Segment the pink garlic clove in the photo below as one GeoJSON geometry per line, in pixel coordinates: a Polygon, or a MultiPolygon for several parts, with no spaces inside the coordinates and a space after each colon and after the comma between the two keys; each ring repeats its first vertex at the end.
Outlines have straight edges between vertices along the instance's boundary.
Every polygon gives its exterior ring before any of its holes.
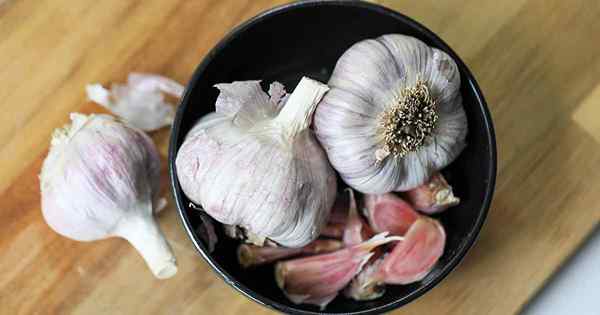
{"type": "Polygon", "coordinates": [[[441,173],[435,173],[428,182],[404,193],[404,195],[415,208],[415,209],[428,214],[432,214],[442,212],[450,207],[458,205],[460,201],[459,197],[454,196],[452,187],[447,182],[441,173]]]}
{"type": "Polygon", "coordinates": [[[328,223],[321,231],[321,232],[320,236],[333,238],[337,239],[341,239],[343,237],[345,228],[346,227],[345,223],[328,223]]]}
{"type": "Polygon", "coordinates": [[[363,243],[341,249],[331,253],[295,259],[277,263],[275,269],[275,276],[277,284],[291,301],[297,304],[305,303],[317,305],[323,309],[359,272],[372,255],[371,251],[381,245],[401,238],[395,237],[386,237],[387,233],[381,233],[363,243]]]}
{"type": "Polygon", "coordinates": [[[444,228],[437,220],[426,217],[421,217],[412,225],[406,234],[403,241],[395,245],[392,251],[386,255],[381,265],[380,271],[385,282],[389,284],[407,284],[422,280],[431,270],[443,253],[446,239],[444,228]]]}
{"type": "Polygon", "coordinates": [[[343,237],[343,241],[346,246],[349,246],[361,243],[372,237],[374,233],[364,221],[361,217],[358,212],[355,198],[354,193],[352,189],[346,189],[349,193],[349,208],[345,227],[343,237]]]}
{"type": "Polygon", "coordinates": [[[344,296],[359,301],[365,301],[377,299],[385,293],[385,284],[383,281],[383,274],[379,272],[383,260],[382,256],[374,260],[375,255],[371,260],[355,278],[351,282],[344,290],[344,296]]]}
{"type": "Polygon", "coordinates": [[[247,244],[243,244],[238,247],[238,260],[241,266],[245,268],[262,265],[286,258],[302,254],[311,255],[330,252],[337,250],[343,247],[342,242],[335,240],[317,239],[305,247],[299,248],[275,247],[263,247],[247,244]]]}
{"type": "Polygon", "coordinates": [[[404,235],[410,227],[420,216],[409,204],[393,193],[380,194],[382,195],[370,194],[366,194],[364,198],[366,215],[372,228],[376,233],[380,233],[386,231],[393,235],[404,235]]]}

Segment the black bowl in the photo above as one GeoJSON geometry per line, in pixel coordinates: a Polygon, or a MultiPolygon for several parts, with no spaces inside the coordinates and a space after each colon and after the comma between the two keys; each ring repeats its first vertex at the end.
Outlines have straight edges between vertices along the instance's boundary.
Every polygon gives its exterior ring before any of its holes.
{"type": "Polygon", "coordinates": [[[438,216],[447,231],[447,242],[445,252],[431,273],[422,281],[404,286],[388,286],[386,294],[379,299],[368,302],[356,302],[338,296],[326,309],[325,314],[379,314],[401,306],[424,294],[442,280],[461,260],[474,242],[486,217],[494,189],[496,169],[496,144],[490,115],[481,92],[472,74],[461,60],[440,38],[420,24],[403,15],[380,6],[363,2],[345,1],[310,1],[290,4],[273,9],[259,15],[233,30],[207,55],[190,80],[173,124],[169,152],[169,165],[172,189],[183,224],[195,247],[206,261],[227,283],[252,300],[286,313],[318,314],[318,308],[307,305],[295,305],[284,296],[275,284],[271,265],[250,272],[242,270],[238,265],[235,255],[237,242],[221,237],[216,251],[210,254],[196,231],[200,223],[198,211],[188,207],[189,201],[183,193],[178,182],[175,166],[175,156],[187,133],[198,118],[214,110],[214,105],[218,92],[213,84],[239,80],[262,79],[265,84],[278,80],[292,90],[303,74],[326,83],[337,60],[345,50],[358,41],[390,33],[399,33],[413,36],[448,53],[457,63],[460,70],[462,83],[461,89],[469,126],[468,145],[462,154],[444,171],[462,202],[459,206],[438,216]]]}

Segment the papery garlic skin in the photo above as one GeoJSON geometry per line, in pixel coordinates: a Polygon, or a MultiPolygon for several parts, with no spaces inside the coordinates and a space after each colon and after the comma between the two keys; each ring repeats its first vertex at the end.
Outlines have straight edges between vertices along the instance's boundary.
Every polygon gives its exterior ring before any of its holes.
{"type": "Polygon", "coordinates": [[[456,63],[443,51],[428,46],[416,38],[397,34],[390,34],[357,43],[347,50],[338,61],[328,84],[332,89],[324,98],[315,113],[314,125],[316,135],[326,151],[329,159],[344,181],[353,188],[364,193],[382,193],[408,190],[422,184],[436,171],[446,166],[456,158],[466,145],[467,121],[459,91],[460,85],[460,75],[456,63]],[[387,151],[382,138],[382,115],[401,100],[402,91],[413,87],[422,81],[434,99],[437,116],[433,131],[416,151],[410,151],[404,156],[395,156],[387,151]]]}
{"type": "Polygon", "coordinates": [[[363,220],[358,212],[356,201],[353,190],[351,189],[347,189],[349,196],[349,205],[348,214],[342,240],[346,246],[350,246],[358,244],[363,242],[372,237],[374,234],[372,230],[363,220]]]}
{"type": "Polygon", "coordinates": [[[216,102],[216,112],[206,115],[190,130],[178,152],[176,159],[177,177],[186,196],[195,203],[201,204],[208,214],[221,223],[240,226],[259,236],[266,237],[286,247],[301,247],[316,239],[326,221],[336,194],[336,178],[323,150],[314,137],[309,127],[314,109],[322,96],[328,89],[325,85],[304,77],[290,96],[283,99],[280,83],[271,86],[271,98],[263,92],[258,81],[248,81],[215,85],[221,91],[216,102]]]}
{"type": "Polygon", "coordinates": [[[143,256],[154,274],[159,278],[168,278],[177,272],[174,255],[153,218],[153,208],[159,205],[158,199],[160,168],[159,155],[150,138],[140,131],[116,121],[109,115],[93,115],[71,114],[72,125],[56,130],[53,136],[49,153],[44,162],[40,176],[42,207],[42,213],[49,226],[59,234],[78,241],[91,241],[118,235],[129,240],[143,256]]]}
{"type": "Polygon", "coordinates": [[[382,276],[384,275],[379,272],[383,259],[382,257],[372,260],[376,257],[372,257],[370,262],[365,265],[361,271],[344,290],[344,295],[357,301],[367,301],[376,299],[382,296],[386,291],[382,276]]]}
{"type": "Polygon", "coordinates": [[[414,207],[417,210],[429,214],[433,214],[442,212],[449,208],[457,205],[460,203],[460,199],[454,195],[452,188],[441,173],[436,173],[424,184],[405,192],[404,195],[414,207]]]}
{"type": "Polygon", "coordinates": [[[166,100],[163,94],[167,94],[180,99],[183,95],[184,87],[176,81],[159,75],[139,73],[130,73],[126,84],[112,84],[110,90],[106,89],[100,84],[90,84],[86,86],[86,92],[89,99],[108,109],[113,113],[133,126],[146,131],[152,131],[170,125],[174,118],[174,108],[172,104],[166,100]]]}

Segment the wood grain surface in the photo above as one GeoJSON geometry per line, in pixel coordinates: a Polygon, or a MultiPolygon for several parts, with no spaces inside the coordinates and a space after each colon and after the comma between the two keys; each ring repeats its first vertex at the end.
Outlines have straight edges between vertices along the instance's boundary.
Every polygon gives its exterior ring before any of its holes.
{"type": "MultiPolygon", "coordinates": [[[[123,239],[110,239],[82,244],[59,236],[47,227],[41,215],[38,174],[48,147],[51,130],[65,123],[71,111],[96,112],[102,109],[86,100],[83,87],[89,82],[121,82],[130,71],[159,73],[185,83],[208,50],[232,27],[262,11],[285,1],[266,0],[228,1],[145,0],[141,1],[0,0],[0,314],[270,314],[274,313],[244,298],[218,278],[195,252],[181,226],[172,202],[158,218],[178,257],[179,273],[167,281],[154,280],[141,258],[123,239]]],[[[598,201],[600,181],[600,1],[521,0],[401,1],[377,1],[419,20],[447,41],[472,69],[487,98],[495,122],[499,152],[499,170],[497,188],[491,212],[478,242],[463,262],[447,279],[425,296],[396,312],[403,314],[516,314],[600,221],[598,201]]],[[[168,129],[152,133],[165,160],[168,143],[168,129]]],[[[167,171],[163,170],[163,192],[167,194],[167,171]]]]}

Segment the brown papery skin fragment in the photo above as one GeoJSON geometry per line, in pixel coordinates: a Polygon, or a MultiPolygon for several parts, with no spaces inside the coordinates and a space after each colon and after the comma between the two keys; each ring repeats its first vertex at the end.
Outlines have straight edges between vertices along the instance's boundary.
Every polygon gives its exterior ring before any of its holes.
{"type": "Polygon", "coordinates": [[[301,248],[271,247],[264,247],[247,244],[241,244],[238,248],[238,262],[245,268],[267,264],[283,259],[299,255],[311,255],[330,252],[337,250],[343,247],[343,243],[337,240],[323,239],[317,239],[306,246],[301,248]]]}

